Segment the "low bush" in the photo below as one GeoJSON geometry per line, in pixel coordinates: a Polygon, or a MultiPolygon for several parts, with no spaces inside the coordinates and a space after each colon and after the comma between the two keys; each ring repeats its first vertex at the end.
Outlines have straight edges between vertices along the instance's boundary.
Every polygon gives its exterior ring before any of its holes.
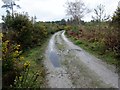
{"type": "Polygon", "coordinates": [[[79,45],[83,43],[79,40],[77,40],[76,39],[75,44],[79,45]]]}
{"type": "Polygon", "coordinates": [[[3,83],[3,87],[12,85],[14,82],[15,77],[20,74],[24,67],[23,66],[24,62],[23,61],[24,57],[21,56],[22,51],[21,53],[20,49],[20,45],[15,44],[17,45],[15,45],[11,44],[11,42],[7,40],[4,42],[2,42],[2,70],[3,76],[2,74],[3,83]]]}
{"type": "Polygon", "coordinates": [[[23,72],[19,75],[21,76],[16,76],[16,79],[15,77],[13,88],[32,88],[30,87],[35,88],[40,86],[36,86],[39,84],[37,84],[37,80],[39,76],[39,73],[35,72],[31,74],[30,75],[31,71],[30,73],[29,68],[30,67],[25,68],[23,72]]]}

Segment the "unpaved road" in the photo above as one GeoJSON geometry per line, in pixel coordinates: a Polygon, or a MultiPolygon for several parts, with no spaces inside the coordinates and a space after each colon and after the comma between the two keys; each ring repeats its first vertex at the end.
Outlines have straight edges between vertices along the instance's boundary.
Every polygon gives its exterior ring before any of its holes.
{"type": "Polygon", "coordinates": [[[65,35],[64,36],[65,31],[59,31],[52,36],[49,42],[49,44],[46,50],[45,57],[46,55],[46,59],[44,63],[47,69],[47,79],[48,87],[55,88],[118,88],[118,75],[119,74],[115,73],[115,68],[112,66],[108,65],[95,57],[86,52],[81,48],[75,45],[67,39],[65,35]]]}

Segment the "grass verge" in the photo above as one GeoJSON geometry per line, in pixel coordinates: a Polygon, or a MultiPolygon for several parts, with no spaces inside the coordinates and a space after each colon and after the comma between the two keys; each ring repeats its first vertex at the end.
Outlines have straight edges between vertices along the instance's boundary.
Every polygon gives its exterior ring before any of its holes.
{"type": "MultiPolygon", "coordinates": [[[[42,88],[46,87],[46,78],[45,80],[46,75],[46,71],[43,63],[45,58],[44,55],[45,50],[48,44],[48,40],[50,39],[48,39],[40,46],[38,46],[26,51],[23,55],[25,59],[25,60],[30,62],[30,66],[29,75],[32,77],[35,72],[36,72],[40,75],[39,76],[37,79],[37,83],[34,83],[37,85],[35,87],[38,88],[42,88]]],[[[29,80],[27,81],[31,81],[29,79],[31,78],[26,78],[29,80]]],[[[30,87],[33,88],[34,88],[34,87],[30,87]]]]}
{"type": "Polygon", "coordinates": [[[97,45],[94,44],[96,43],[91,43],[84,40],[77,40],[73,37],[71,37],[66,34],[66,35],[75,45],[79,46],[85,50],[98,58],[103,60],[104,61],[109,64],[116,65],[118,63],[116,58],[115,57],[114,53],[109,51],[106,53],[104,52],[104,48],[102,48],[102,46],[101,47],[99,43],[97,47],[97,45]],[[101,48],[99,48],[100,46],[101,48]]]}

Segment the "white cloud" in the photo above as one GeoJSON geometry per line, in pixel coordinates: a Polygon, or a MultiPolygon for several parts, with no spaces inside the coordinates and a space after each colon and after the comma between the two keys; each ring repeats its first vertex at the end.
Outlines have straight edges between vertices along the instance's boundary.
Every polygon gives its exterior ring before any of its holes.
{"type": "Polygon", "coordinates": [[[118,6],[120,9],[120,2],[119,0],[118,6]]]}
{"type": "MultiPolygon", "coordinates": [[[[63,18],[66,18],[65,7],[64,8],[65,2],[68,0],[20,0],[15,3],[19,4],[21,7],[21,9],[17,9],[17,12],[21,12],[23,11],[28,12],[29,15],[32,16],[36,15],[38,20],[48,21],[51,20],[49,21],[54,20],[59,20],[63,18]]],[[[114,12],[118,5],[118,1],[120,0],[83,0],[86,6],[92,10],[95,8],[96,8],[97,5],[102,4],[106,6],[105,8],[107,13],[107,14],[111,14],[111,16],[113,12],[114,12]]],[[[91,14],[92,16],[93,12],[91,13],[86,15],[87,16],[83,18],[84,20],[89,21],[91,18],[91,14]]],[[[1,11],[0,15],[6,14],[5,13],[5,9],[1,9],[0,7],[0,13],[1,11]]],[[[2,0],[1,2],[0,0],[0,6],[4,5],[3,4],[2,0]]]]}
{"type": "Polygon", "coordinates": [[[9,4],[13,1],[11,0],[2,0],[4,3],[9,4]]]}
{"type": "Polygon", "coordinates": [[[43,1],[39,0],[34,0],[33,2],[28,0],[22,1],[23,0],[19,1],[19,3],[22,8],[23,9],[19,10],[19,11],[23,10],[21,11],[26,11],[27,12],[31,15],[33,16],[36,15],[39,20],[43,20],[46,21],[47,19],[47,22],[50,18],[50,20],[54,19],[52,20],[59,19],[60,19],[65,16],[64,8],[65,10],[64,6],[63,8],[64,2],[66,0],[41,0],[43,1]]]}
{"type": "Polygon", "coordinates": [[[89,8],[93,11],[91,13],[86,15],[84,18],[85,21],[89,21],[90,20],[92,15],[94,15],[93,10],[94,12],[94,8],[98,7],[96,6],[100,4],[105,5],[105,11],[107,15],[111,15],[112,16],[114,12],[117,8],[119,0],[91,0],[93,1],[89,0],[84,0],[85,3],[88,7],[89,8]]]}

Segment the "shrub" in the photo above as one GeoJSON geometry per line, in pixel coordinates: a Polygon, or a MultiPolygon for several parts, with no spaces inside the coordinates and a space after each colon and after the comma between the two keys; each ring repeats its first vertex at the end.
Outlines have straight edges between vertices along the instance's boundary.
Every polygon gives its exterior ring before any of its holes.
{"type": "Polygon", "coordinates": [[[38,23],[37,23],[35,24],[34,25],[34,26],[32,34],[32,45],[42,44],[44,40],[48,35],[48,33],[45,26],[38,23]]]}
{"type": "Polygon", "coordinates": [[[39,76],[37,72],[35,73],[33,72],[31,76],[29,69],[30,65],[30,62],[29,61],[25,61],[23,56],[21,56],[20,45],[16,45],[18,44],[14,45],[9,42],[11,41],[6,40],[8,41],[3,42],[2,45],[2,70],[3,76],[2,74],[3,88],[4,88],[12,86],[12,88],[23,88],[34,87],[36,84],[38,76],[39,76]],[[31,81],[28,81],[29,80],[31,81]]]}
{"type": "Polygon", "coordinates": [[[116,33],[117,39],[117,44],[114,49],[115,49],[116,52],[118,57],[120,57],[120,8],[118,7],[114,14],[114,16],[112,18],[112,24],[114,25],[114,29],[118,32],[116,33]]]}
{"type": "Polygon", "coordinates": [[[34,88],[38,87],[37,84],[38,86],[37,81],[37,79],[39,75],[37,72],[31,74],[30,69],[29,71],[29,67],[27,68],[22,72],[20,76],[16,76],[16,80],[15,78],[14,82],[15,80],[13,88],[32,88],[30,87],[34,88]]]}
{"type": "Polygon", "coordinates": [[[79,45],[83,43],[79,40],[77,40],[76,39],[75,44],[79,45]]]}
{"type": "Polygon", "coordinates": [[[9,42],[11,41],[6,40],[8,41],[3,42],[2,45],[2,69],[3,77],[2,75],[3,79],[2,77],[3,81],[3,87],[6,86],[10,86],[8,85],[13,84],[14,80],[16,75],[19,75],[23,68],[23,64],[22,60],[24,59],[21,55],[20,57],[21,52],[20,49],[20,45],[16,45],[18,44],[14,45],[9,42]]]}
{"type": "Polygon", "coordinates": [[[4,30],[5,37],[3,38],[9,37],[7,38],[8,40],[10,36],[10,40],[15,42],[11,42],[13,43],[17,43],[21,45],[21,48],[25,49],[26,48],[30,47],[32,42],[32,38],[31,40],[33,25],[31,21],[30,21],[27,15],[21,14],[15,14],[13,19],[12,15],[11,17],[10,15],[5,17],[4,20],[4,22],[7,28],[8,29],[4,30]]]}

